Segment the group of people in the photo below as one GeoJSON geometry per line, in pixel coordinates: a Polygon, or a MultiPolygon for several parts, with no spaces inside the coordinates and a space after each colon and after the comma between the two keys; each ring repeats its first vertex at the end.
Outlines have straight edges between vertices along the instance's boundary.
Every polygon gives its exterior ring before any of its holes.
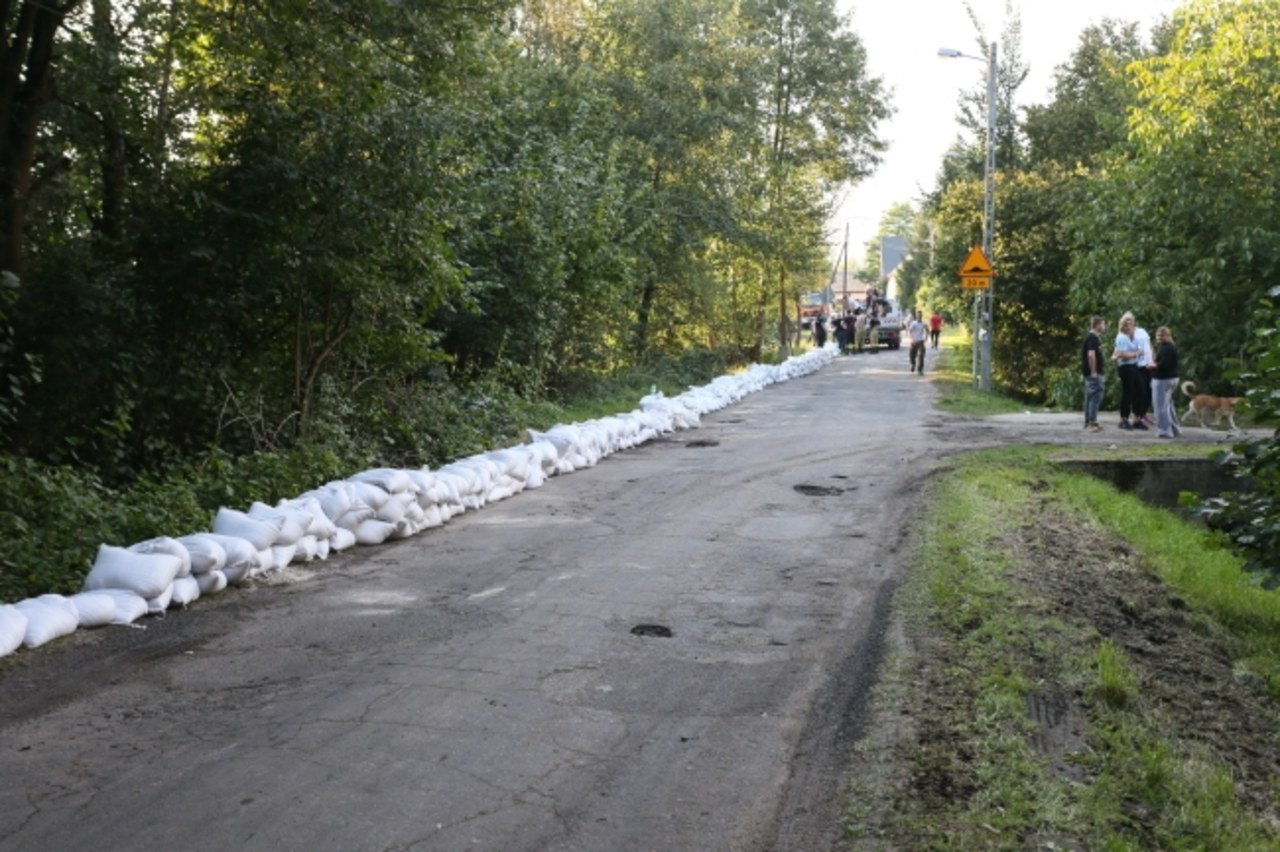
{"type": "MultiPolygon", "coordinates": [[[[1120,382],[1120,429],[1125,430],[1147,430],[1154,425],[1160,438],[1173,438],[1181,434],[1174,407],[1173,392],[1178,382],[1178,352],[1170,329],[1166,325],[1157,328],[1155,347],[1145,329],[1138,325],[1133,312],[1125,312],[1121,317],[1111,356],[1120,382]]],[[[1104,391],[1104,360],[1101,339],[1106,330],[1106,319],[1095,315],[1091,319],[1081,352],[1081,367],[1085,388],[1085,429],[1096,432],[1102,429],[1097,419],[1104,391]]]]}
{"type": "Polygon", "coordinates": [[[841,353],[848,353],[851,349],[860,352],[867,347],[873,352],[879,352],[879,329],[885,302],[876,289],[870,289],[867,293],[867,308],[856,304],[853,310],[840,316],[833,316],[828,320],[822,317],[815,319],[812,334],[814,343],[820,347],[825,345],[827,337],[827,323],[830,322],[831,329],[841,353]]]}

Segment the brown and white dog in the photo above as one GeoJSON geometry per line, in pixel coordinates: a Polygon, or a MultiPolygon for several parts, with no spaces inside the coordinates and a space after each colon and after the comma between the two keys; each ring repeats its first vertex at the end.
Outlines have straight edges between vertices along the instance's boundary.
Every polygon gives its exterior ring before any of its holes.
{"type": "Polygon", "coordinates": [[[1243,397],[1223,397],[1206,394],[1193,394],[1195,386],[1192,381],[1183,381],[1180,386],[1183,393],[1191,399],[1187,411],[1180,417],[1183,423],[1193,414],[1197,415],[1201,427],[1205,426],[1206,415],[1213,414],[1215,418],[1214,426],[1220,425],[1225,415],[1232,431],[1238,431],[1233,415],[1236,406],[1243,401],[1243,397]]]}

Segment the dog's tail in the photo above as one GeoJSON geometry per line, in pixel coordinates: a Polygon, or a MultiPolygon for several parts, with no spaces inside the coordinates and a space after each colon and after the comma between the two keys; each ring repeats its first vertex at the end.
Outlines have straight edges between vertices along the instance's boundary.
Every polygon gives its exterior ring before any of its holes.
{"type": "Polygon", "coordinates": [[[1181,383],[1180,387],[1184,395],[1189,397],[1193,396],[1193,393],[1195,386],[1194,382],[1189,381],[1185,381],[1181,383]]]}

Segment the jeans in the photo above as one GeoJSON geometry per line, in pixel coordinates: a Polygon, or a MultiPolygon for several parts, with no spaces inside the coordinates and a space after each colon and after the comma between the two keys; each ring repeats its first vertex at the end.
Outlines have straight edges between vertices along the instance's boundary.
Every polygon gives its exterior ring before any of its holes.
{"type": "Polygon", "coordinates": [[[1176,424],[1176,414],[1173,401],[1173,392],[1179,380],[1175,377],[1166,379],[1152,379],[1153,405],[1157,423],[1158,435],[1172,436],[1178,431],[1176,424]]]}
{"type": "Polygon", "coordinates": [[[1084,378],[1085,390],[1085,399],[1084,404],[1086,425],[1097,422],[1099,409],[1104,395],[1104,381],[1102,375],[1084,378]]]}
{"type": "Polygon", "coordinates": [[[910,345],[909,356],[911,371],[916,372],[923,373],[925,358],[925,341],[913,341],[910,345]]]}

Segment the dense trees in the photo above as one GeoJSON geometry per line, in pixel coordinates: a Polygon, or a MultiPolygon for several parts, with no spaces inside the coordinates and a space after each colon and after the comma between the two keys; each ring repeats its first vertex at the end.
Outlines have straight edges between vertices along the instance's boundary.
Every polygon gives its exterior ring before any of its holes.
{"type": "MultiPolygon", "coordinates": [[[[1057,70],[1051,102],[1027,108],[1017,122],[1000,124],[997,188],[995,369],[1001,385],[1032,398],[1045,398],[1071,358],[1086,315],[1136,310],[1149,328],[1165,323],[1181,331],[1184,371],[1206,388],[1227,390],[1222,370],[1245,357],[1250,311],[1276,276],[1280,247],[1277,237],[1277,82],[1280,78],[1280,3],[1275,0],[1191,0],[1143,41],[1134,25],[1106,20],[1081,32],[1076,53],[1057,70]],[[1237,318],[1235,333],[1200,333],[1228,316],[1237,318]]],[[[981,231],[980,134],[969,98],[960,120],[970,131],[941,169],[938,189],[919,213],[933,226],[935,262],[923,285],[932,302],[945,304],[957,294],[954,271],[981,231]]],[[[1002,68],[1001,117],[1016,115],[1007,104],[1020,74],[1002,68]]],[[[1015,25],[1003,35],[1001,56],[1017,62],[1015,25]]]]}
{"type": "Polygon", "coordinates": [[[5,4],[6,59],[0,89],[8,133],[0,143],[0,265],[9,275],[0,295],[0,412],[9,451],[53,461],[79,460],[114,482],[188,459],[216,445],[235,453],[331,440],[367,442],[376,453],[431,457],[436,402],[471,383],[498,381],[513,391],[536,397],[647,355],[710,346],[759,355],[775,337],[765,307],[790,304],[824,274],[822,227],[831,186],[868,174],[880,148],[874,129],[888,109],[880,85],[867,74],[861,45],[829,1],[623,0],[244,2],[66,0],[5,4]]]}

